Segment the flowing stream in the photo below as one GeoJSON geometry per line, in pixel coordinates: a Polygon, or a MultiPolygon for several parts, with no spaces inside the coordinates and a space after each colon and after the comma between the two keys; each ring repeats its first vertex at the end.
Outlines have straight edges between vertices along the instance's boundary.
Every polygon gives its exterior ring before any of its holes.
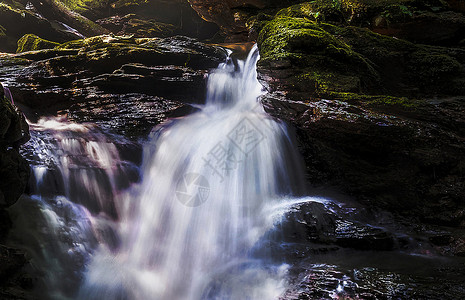
{"type": "Polygon", "coordinates": [[[301,164],[284,124],[269,117],[258,101],[262,88],[257,79],[256,65],[259,55],[255,46],[245,61],[229,58],[209,75],[206,103],[200,111],[186,117],[168,121],[154,129],[142,150],[123,137],[103,132],[91,124],[77,124],[58,118],[45,118],[31,125],[31,152],[29,156],[34,172],[30,195],[22,197],[10,212],[16,224],[10,238],[13,244],[27,247],[33,262],[33,273],[44,280],[38,285],[42,297],[54,299],[277,299],[285,291],[287,266],[272,262],[267,255],[269,251],[261,238],[272,228],[283,208],[273,209],[282,200],[299,191],[302,186],[301,164]]]}

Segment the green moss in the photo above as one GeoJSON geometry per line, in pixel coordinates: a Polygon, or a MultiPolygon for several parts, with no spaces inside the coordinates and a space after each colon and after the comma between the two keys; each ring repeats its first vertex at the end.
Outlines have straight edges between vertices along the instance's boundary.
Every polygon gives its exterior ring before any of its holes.
{"type": "Polygon", "coordinates": [[[332,92],[327,94],[328,98],[335,100],[340,100],[345,102],[352,103],[364,104],[371,107],[394,107],[404,109],[413,109],[417,108],[419,104],[417,100],[412,99],[405,97],[398,97],[386,95],[365,95],[356,93],[344,92],[332,92]]]}
{"type": "Polygon", "coordinates": [[[103,36],[98,36],[66,42],[57,46],[58,49],[78,49],[85,48],[86,51],[102,48],[113,44],[122,44],[126,45],[133,44],[137,44],[136,39],[132,36],[123,36],[105,35],[101,35],[103,36]]]}
{"type": "Polygon", "coordinates": [[[465,88],[463,77],[464,69],[458,56],[446,48],[420,45],[403,40],[381,35],[364,28],[312,20],[308,15],[313,13],[310,3],[303,3],[280,11],[272,20],[263,20],[257,41],[261,56],[258,66],[264,72],[269,72],[271,76],[276,76],[280,86],[296,99],[305,99],[309,97],[319,98],[339,96],[343,93],[354,93],[364,95],[386,94],[395,98],[378,98],[367,101],[373,105],[382,105],[408,107],[411,103],[399,96],[417,97],[440,94],[463,95],[465,88]]]}
{"type": "Polygon", "coordinates": [[[451,57],[442,53],[436,53],[421,49],[410,54],[408,67],[411,72],[416,74],[418,79],[425,85],[434,84],[438,81],[442,81],[449,80],[453,75],[457,74],[462,70],[462,66],[458,61],[451,57]]]}
{"type": "Polygon", "coordinates": [[[19,53],[23,52],[54,48],[55,46],[59,45],[58,43],[46,40],[43,39],[33,34],[27,34],[18,40],[18,47],[16,52],[19,53]]]}
{"type": "Polygon", "coordinates": [[[293,72],[289,82],[296,91],[310,90],[317,98],[336,91],[357,92],[363,91],[364,87],[368,85],[375,85],[379,79],[377,73],[368,61],[343,40],[337,36],[337,31],[344,30],[338,26],[312,21],[306,18],[277,17],[265,25],[260,33],[258,41],[261,53],[260,66],[265,67],[280,68],[293,67],[293,72]]]}
{"type": "Polygon", "coordinates": [[[146,0],[117,0],[116,2],[112,3],[111,7],[118,10],[118,9],[122,9],[130,7],[137,6],[148,3],[150,1],[146,0]]]}
{"type": "Polygon", "coordinates": [[[62,0],[63,3],[71,10],[81,14],[85,15],[89,12],[96,10],[108,8],[110,4],[110,0],[62,0]]]}
{"type": "Polygon", "coordinates": [[[314,0],[316,1],[306,2],[302,3],[285,8],[279,11],[276,15],[282,17],[288,17],[307,18],[311,20],[318,21],[341,21],[344,19],[341,8],[341,3],[337,0],[314,0]]]}

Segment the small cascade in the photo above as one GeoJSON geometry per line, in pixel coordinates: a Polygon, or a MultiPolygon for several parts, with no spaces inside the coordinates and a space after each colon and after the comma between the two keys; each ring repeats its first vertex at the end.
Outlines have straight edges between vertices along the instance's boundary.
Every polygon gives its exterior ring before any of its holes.
{"type": "Polygon", "coordinates": [[[285,292],[287,266],[271,263],[261,239],[277,220],[269,210],[285,198],[299,192],[303,184],[301,164],[284,123],[270,118],[257,100],[263,90],[257,79],[256,64],[260,56],[255,46],[245,61],[230,58],[209,75],[206,105],[198,112],[187,117],[170,120],[153,130],[149,140],[144,146],[141,166],[137,167],[137,159],[128,159],[126,152],[133,152],[130,142],[121,137],[102,132],[90,124],[75,124],[60,118],[44,119],[31,125],[32,140],[29,144],[32,151],[26,153],[34,166],[30,197],[23,197],[12,209],[12,214],[23,227],[13,229],[12,242],[30,246],[37,268],[45,278],[46,298],[59,299],[251,299],[276,299],[285,292]],[[25,206],[32,216],[24,216],[25,206]]]}

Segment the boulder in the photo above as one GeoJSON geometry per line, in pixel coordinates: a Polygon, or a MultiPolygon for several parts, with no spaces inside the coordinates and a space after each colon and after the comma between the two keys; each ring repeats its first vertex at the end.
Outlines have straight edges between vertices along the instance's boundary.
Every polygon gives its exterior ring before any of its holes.
{"type": "Polygon", "coordinates": [[[48,41],[41,38],[33,34],[27,34],[18,40],[18,47],[16,51],[18,53],[30,51],[40,50],[47,49],[51,49],[58,45],[59,45],[59,43],[48,41]]]}

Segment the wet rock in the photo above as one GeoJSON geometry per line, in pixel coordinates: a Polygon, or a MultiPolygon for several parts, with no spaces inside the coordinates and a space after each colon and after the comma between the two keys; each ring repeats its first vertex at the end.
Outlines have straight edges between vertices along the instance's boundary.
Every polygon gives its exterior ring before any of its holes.
{"type": "Polygon", "coordinates": [[[28,163],[22,158],[16,150],[12,149],[8,150],[4,150],[0,151],[0,177],[2,180],[0,186],[0,191],[4,202],[0,204],[2,206],[10,206],[16,202],[25,190],[28,180],[30,172],[28,163]]]}
{"type": "Polygon", "coordinates": [[[419,274],[418,270],[413,270],[410,274],[400,271],[388,271],[372,267],[365,267],[346,270],[342,267],[334,265],[322,264],[315,264],[306,266],[307,270],[300,273],[299,277],[291,286],[281,299],[291,300],[304,299],[414,299],[451,299],[460,298],[464,296],[465,291],[456,275],[462,272],[456,268],[436,268],[435,273],[419,274]],[[438,282],[437,278],[444,278],[438,282]]]}
{"type": "Polygon", "coordinates": [[[339,100],[325,100],[305,102],[289,100],[285,97],[277,95],[267,95],[263,100],[268,111],[276,116],[287,120],[298,127],[297,134],[301,152],[304,156],[309,181],[318,185],[332,183],[355,195],[363,202],[373,206],[385,208],[430,223],[451,226],[462,226],[464,219],[463,211],[464,179],[460,171],[465,150],[461,142],[463,136],[462,99],[424,103],[419,107],[413,109],[352,103],[339,100]]]}
{"type": "MultiPolygon", "coordinates": [[[[3,209],[0,209],[0,243],[3,243],[5,240],[7,236],[9,231],[11,228],[12,224],[11,220],[7,211],[3,209]]],[[[0,201],[4,201],[4,199],[0,199],[0,201]]],[[[3,195],[0,196],[1,197],[3,197],[3,195]]]]}
{"type": "MultiPolygon", "coordinates": [[[[332,211],[322,203],[312,202],[297,205],[291,208],[280,224],[280,229],[276,238],[285,243],[301,243],[332,244],[337,246],[363,250],[393,250],[396,246],[395,237],[383,228],[362,223],[355,220],[345,219],[342,215],[332,211]]],[[[335,251],[339,247],[333,247],[335,251]]]]}

